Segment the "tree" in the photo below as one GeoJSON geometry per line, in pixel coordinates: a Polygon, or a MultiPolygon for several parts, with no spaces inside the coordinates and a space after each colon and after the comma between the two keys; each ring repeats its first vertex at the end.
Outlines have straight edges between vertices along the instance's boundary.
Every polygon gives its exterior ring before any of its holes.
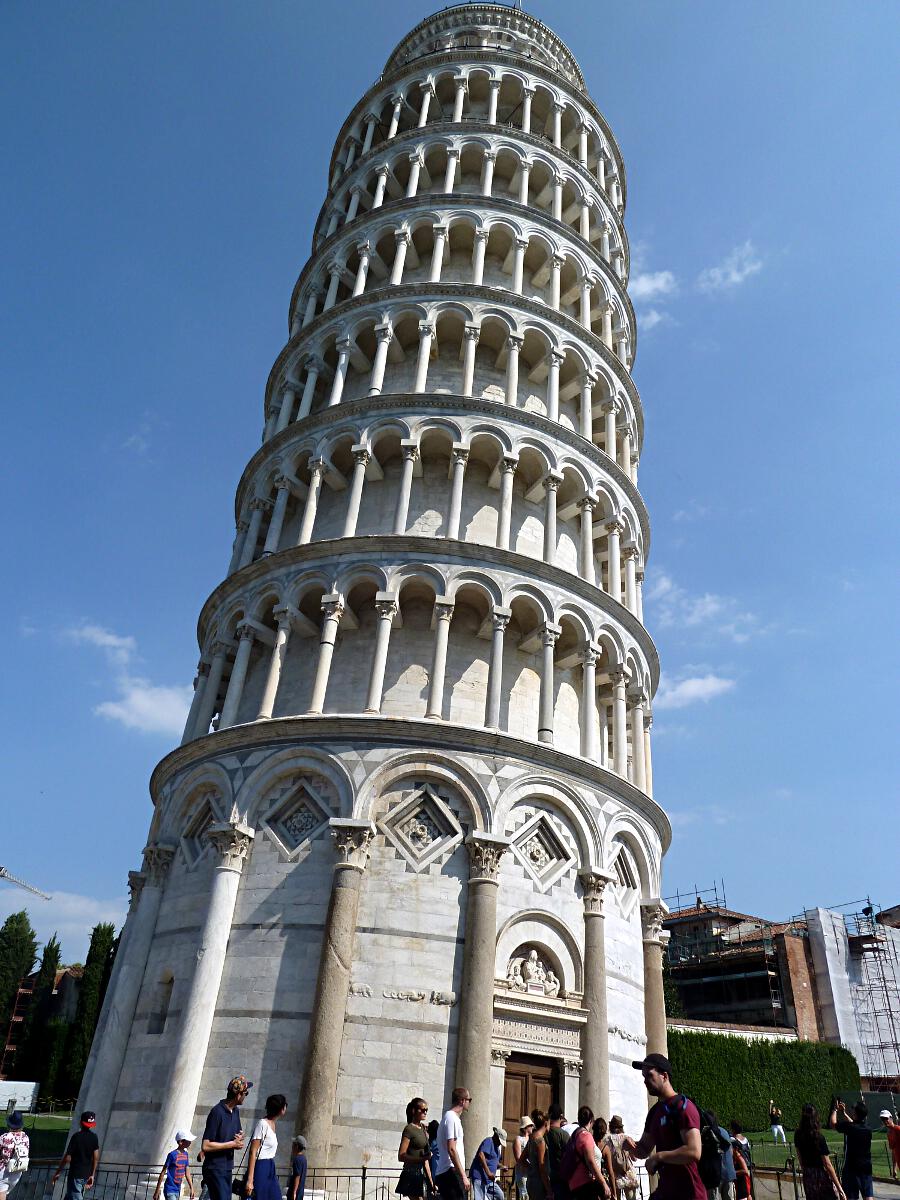
{"type": "Polygon", "coordinates": [[[663,977],[664,999],[666,1016],[671,1018],[684,1016],[680,995],[677,985],[672,975],[668,960],[664,957],[663,964],[663,977]]]}
{"type": "Polygon", "coordinates": [[[31,973],[35,965],[37,953],[37,939],[26,911],[22,910],[9,916],[0,928],[0,1036],[5,1040],[12,1015],[18,989],[23,979],[31,973]]]}
{"type": "Polygon", "coordinates": [[[35,1080],[43,1084],[43,1077],[45,1072],[48,1046],[46,1032],[56,979],[61,960],[61,947],[55,932],[44,947],[34,987],[33,999],[24,1023],[20,1045],[15,1061],[16,1077],[26,1080],[35,1080]]]}
{"type": "Polygon", "coordinates": [[[108,980],[116,928],[110,923],[100,923],[93,928],[75,1015],[66,1038],[64,1056],[55,1090],[57,1097],[72,1097],[77,1096],[91,1046],[102,1003],[105,984],[108,980]]]}

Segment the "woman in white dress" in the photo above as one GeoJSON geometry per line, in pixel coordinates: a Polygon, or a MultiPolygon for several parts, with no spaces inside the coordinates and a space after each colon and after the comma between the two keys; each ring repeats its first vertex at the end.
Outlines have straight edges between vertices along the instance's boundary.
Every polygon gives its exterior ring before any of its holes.
{"type": "Polygon", "coordinates": [[[266,1117],[257,1122],[253,1131],[250,1145],[246,1192],[256,1200],[283,1200],[275,1169],[275,1159],[277,1148],[276,1123],[287,1111],[287,1101],[283,1094],[275,1094],[268,1097],[265,1104],[266,1117]]]}
{"type": "Polygon", "coordinates": [[[16,1185],[28,1166],[30,1146],[28,1135],[24,1131],[24,1119],[21,1111],[14,1111],[7,1116],[7,1130],[0,1137],[0,1200],[4,1200],[8,1194],[16,1185]]]}

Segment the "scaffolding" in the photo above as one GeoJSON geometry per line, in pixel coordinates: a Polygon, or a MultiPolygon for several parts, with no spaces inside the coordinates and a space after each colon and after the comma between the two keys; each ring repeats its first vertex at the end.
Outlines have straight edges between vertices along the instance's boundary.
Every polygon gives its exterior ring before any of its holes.
{"type": "Polygon", "coordinates": [[[895,933],[880,920],[882,909],[867,898],[864,905],[843,915],[851,954],[858,971],[851,979],[851,996],[863,1057],[862,1074],[879,1085],[896,1086],[900,1077],[900,962],[897,957],[900,946],[900,932],[895,933]]]}

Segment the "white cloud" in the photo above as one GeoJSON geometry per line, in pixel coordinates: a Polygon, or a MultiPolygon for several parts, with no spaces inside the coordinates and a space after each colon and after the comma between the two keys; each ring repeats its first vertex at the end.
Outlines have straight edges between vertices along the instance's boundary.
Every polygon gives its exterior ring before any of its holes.
{"type": "Polygon", "coordinates": [[[734,823],[734,813],[729,809],[720,805],[712,804],[686,809],[669,808],[668,813],[673,828],[695,825],[701,821],[719,826],[734,823]]]}
{"type": "Polygon", "coordinates": [[[661,678],[659,688],[654,699],[654,708],[663,710],[668,709],[680,709],[696,703],[706,703],[715,698],[729,692],[736,686],[735,681],[712,673],[708,673],[702,676],[690,676],[677,681],[671,680],[664,674],[661,678]]]}
{"type": "Polygon", "coordinates": [[[700,503],[696,499],[692,498],[683,509],[676,510],[672,517],[673,523],[683,523],[697,521],[704,519],[710,515],[712,511],[710,507],[700,503]]]}
{"type": "Polygon", "coordinates": [[[707,268],[700,272],[697,281],[697,287],[702,292],[711,293],[725,290],[739,286],[763,268],[763,262],[752,242],[748,240],[742,244],[736,246],[720,264],[707,268]]]}
{"type": "Polygon", "coordinates": [[[657,299],[658,297],[674,295],[677,291],[677,285],[674,273],[668,269],[654,272],[640,272],[632,276],[628,285],[628,291],[634,303],[657,299]]]}
{"type": "Polygon", "coordinates": [[[661,323],[673,320],[668,314],[655,308],[650,309],[640,313],[639,320],[639,327],[642,332],[647,333],[661,323]]]}
{"type": "Polygon", "coordinates": [[[68,639],[100,649],[113,669],[113,682],[117,695],[94,706],[94,714],[117,721],[127,728],[147,733],[174,736],[180,734],[186,721],[193,691],[189,685],[158,685],[132,671],[132,661],[137,652],[136,639],[129,635],[119,635],[101,626],[85,621],[81,626],[64,631],[68,639]]]}
{"type": "MultiPolygon", "coordinates": [[[[123,897],[100,899],[70,892],[53,892],[49,902],[11,885],[1,885],[0,890],[0,923],[12,913],[26,909],[39,941],[43,945],[55,932],[60,939],[64,963],[84,962],[87,954],[91,928],[99,922],[111,922],[120,930],[127,911],[127,900],[123,897]]],[[[50,891],[48,880],[28,880],[37,886],[43,885],[43,890],[50,891]]]]}
{"type": "Polygon", "coordinates": [[[740,644],[765,631],[754,613],[742,609],[734,598],[709,592],[693,596],[663,571],[653,575],[644,596],[655,622],[662,628],[697,629],[727,637],[740,644]]]}

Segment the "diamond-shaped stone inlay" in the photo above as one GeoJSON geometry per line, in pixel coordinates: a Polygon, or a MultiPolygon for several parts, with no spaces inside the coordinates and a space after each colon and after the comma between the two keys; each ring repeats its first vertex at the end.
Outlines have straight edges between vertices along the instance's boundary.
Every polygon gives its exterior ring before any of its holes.
{"type": "Polygon", "coordinates": [[[302,850],[326,825],[331,814],[327,806],[318,796],[311,780],[298,781],[296,777],[281,784],[269,795],[270,807],[261,824],[282,852],[290,858],[296,858],[302,850]]]}
{"type": "Polygon", "coordinates": [[[547,891],[569,868],[575,861],[571,851],[547,814],[538,811],[518,832],[512,844],[517,857],[525,867],[527,872],[537,884],[541,891],[547,891]]]}
{"type": "Polygon", "coordinates": [[[428,783],[417,786],[413,794],[392,810],[378,823],[379,830],[415,871],[419,871],[455,848],[463,838],[462,828],[448,805],[428,783]]]}
{"type": "Polygon", "coordinates": [[[208,849],[209,843],[206,835],[211,825],[221,819],[213,806],[219,798],[219,792],[213,789],[205,793],[203,800],[181,839],[184,855],[189,865],[194,865],[208,849]]]}

